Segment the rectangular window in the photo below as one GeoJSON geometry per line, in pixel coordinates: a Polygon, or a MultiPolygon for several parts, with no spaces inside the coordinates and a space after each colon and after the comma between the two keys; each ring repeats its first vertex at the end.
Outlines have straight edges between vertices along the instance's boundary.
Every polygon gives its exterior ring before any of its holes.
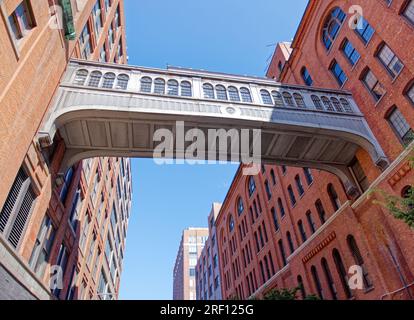
{"type": "Polygon", "coordinates": [[[384,96],[386,92],[384,87],[383,86],[378,80],[369,68],[362,80],[367,89],[368,89],[376,101],[378,101],[384,96]]]}
{"type": "Polygon", "coordinates": [[[411,142],[413,139],[413,131],[410,127],[405,118],[397,108],[395,108],[388,117],[388,120],[395,132],[402,142],[403,144],[407,144],[411,142]]]}
{"type": "Polygon", "coordinates": [[[341,87],[343,86],[347,79],[347,77],[343,70],[338,63],[334,60],[330,68],[331,71],[338,83],[341,87]]]}
{"type": "Polygon", "coordinates": [[[355,158],[352,162],[350,168],[355,178],[355,179],[363,192],[365,192],[369,187],[369,183],[368,179],[365,174],[357,158],[355,158]]]}
{"type": "MultiPolygon", "coordinates": [[[[69,256],[68,250],[67,250],[66,246],[62,243],[60,247],[56,263],[57,267],[58,265],[61,269],[61,273],[60,273],[63,280],[65,274],[68,260],[69,256]]],[[[61,290],[60,288],[56,287],[55,289],[54,287],[53,293],[55,297],[59,298],[61,290]]]]}
{"type": "Polygon", "coordinates": [[[31,184],[31,180],[22,167],[20,169],[9,193],[5,203],[0,213],[0,233],[15,248],[17,248],[25,230],[35,202],[36,196],[31,184]]]}
{"type": "Polygon", "coordinates": [[[92,46],[90,34],[90,28],[88,22],[87,22],[85,26],[80,35],[79,44],[80,42],[81,53],[81,57],[86,60],[89,58],[92,52],[92,46]]]}
{"type": "Polygon", "coordinates": [[[8,18],[13,35],[16,40],[22,39],[31,29],[35,26],[33,13],[31,8],[30,1],[25,0],[20,3],[12,14],[8,18]]]}
{"type": "Polygon", "coordinates": [[[356,50],[352,44],[348,39],[345,39],[345,40],[342,47],[342,51],[348,60],[351,64],[351,65],[355,65],[360,58],[360,55],[356,50]]]}
{"type": "Polygon", "coordinates": [[[72,207],[71,212],[69,218],[69,222],[73,230],[76,232],[77,225],[80,215],[83,202],[83,200],[81,194],[81,190],[79,186],[77,190],[72,202],[72,207]]]}
{"type": "Polygon", "coordinates": [[[361,38],[365,45],[366,44],[369,42],[373,35],[375,31],[371,25],[361,16],[358,27],[355,30],[356,32],[361,38]]]}
{"type": "Polygon", "coordinates": [[[40,278],[42,278],[46,267],[48,263],[52,245],[55,237],[56,230],[53,225],[51,220],[46,213],[37,236],[35,244],[29,261],[29,265],[40,278]]]}
{"type": "Polygon", "coordinates": [[[81,233],[81,237],[79,242],[79,246],[84,253],[85,249],[86,243],[90,225],[91,221],[91,220],[88,213],[85,213],[85,215],[83,221],[83,227],[81,233]]]}
{"type": "Polygon", "coordinates": [[[407,5],[404,11],[403,10],[403,14],[413,25],[414,23],[414,0],[411,0],[407,5]]]}
{"type": "Polygon", "coordinates": [[[377,55],[378,58],[393,78],[395,78],[399,75],[402,70],[404,66],[403,64],[391,49],[385,44],[384,44],[380,50],[377,55]]]}

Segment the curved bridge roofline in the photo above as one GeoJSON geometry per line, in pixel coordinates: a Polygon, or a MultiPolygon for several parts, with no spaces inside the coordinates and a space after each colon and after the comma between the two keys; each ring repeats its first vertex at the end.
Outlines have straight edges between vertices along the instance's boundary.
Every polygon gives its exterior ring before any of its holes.
{"type": "MultiPolygon", "coordinates": [[[[179,131],[176,126],[177,121],[184,123],[184,135],[193,128],[208,134],[209,130],[222,130],[238,136],[238,144],[243,130],[260,131],[260,141],[248,140],[248,154],[243,154],[241,145],[223,150],[212,149],[215,145],[208,141],[205,151],[231,160],[233,155],[247,156],[260,145],[260,160],[266,163],[283,164],[291,166],[303,166],[327,170],[339,176],[351,192],[353,179],[348,168],[359,148],[366,150],[377,165],[384,169],[388,163],[386,157],[350,93],[342,91],[281,84],[269,79],[251,77],[172,67],[167,70],[74,60],[69,65],[54,98],[39,135],[42,145],[50,144],[58,130],[65,143],[67,150],[63,167],[92,156],[157,157],[153,153],[157,146],[154,140],[154,133],[161,129],[169,130],[173,135],[174,158],[182,158],[178,141],[179,131]]],[[[183,141],[186,146],[191,143],[183,141]]]]}

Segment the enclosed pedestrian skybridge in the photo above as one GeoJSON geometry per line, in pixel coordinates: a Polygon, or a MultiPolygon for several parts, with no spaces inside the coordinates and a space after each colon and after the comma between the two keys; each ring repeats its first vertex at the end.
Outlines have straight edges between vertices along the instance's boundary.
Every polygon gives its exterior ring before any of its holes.
{"type": "MultiPolygon", "coordinates": [[[[160,143],[153,140],[154,133],[161,129],[168,129],[176,135],[176,121],[184,121],[186,130],[197,128],[205,132],[209,129],[234,129],[238,132],[243,129],[261,129],[261,141],[251,140],[251,150],[256,143],[261,143],[261,157],[263,162],[267,163],[323,169],[337,174],[351,190],[352,180],[348,167],[358,149],[362,148],[369,153],[374,163],[383,168],[387,166],[386,157],[351,95],[347,92],[281,84],[269,79],[170,67],[166,70],[73,60],[69,64],[39,134],[40,145],[50,144],[58,130],[66,145],[66,153],[62,167],[67,167],[82,159],[101,156],[140,157],[149,158],[154,156],[154,148],[160,143]]],[[[178,151],[192,143],[187,141],[184,146],[174,141],[175,157],[180,157],[185,153],[178,151]]],[[[229,147],[226,151],[226,159],[230,159],[233,152],[241,152],[240,148],[229,147]]],[[[211,153],[212,141],[206,142],[206,154],[211,153]]],[[[214,150],[219,158],[221,150],[214,150]]]]}

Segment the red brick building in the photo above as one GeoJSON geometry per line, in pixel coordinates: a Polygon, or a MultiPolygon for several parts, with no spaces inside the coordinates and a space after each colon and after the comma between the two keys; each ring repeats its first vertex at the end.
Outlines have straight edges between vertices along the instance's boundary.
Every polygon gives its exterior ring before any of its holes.
{"type": "Polygon", "coordinates": [[[56,1],[18,0],[0,1],[0,55],[1,59],[0,96],[1,121],[0,142],[0,169],[1,173],[0,199],[0,299],[115,299],[118,295],[126,233],[131,205],[131,175],[129,159],[109,158],[87,160],[69,169],[64,176],[57,175],[66,146],[58,138],[46,152],[39,149],[37,131],[46,112],[68,62],[71,57],[119,63],[126,63],[126,44],[123,0],[56,1]],[[50,277],[56,275],[51,266],[61,266],[62,286],[55,288],[50,287],[50,277]],[[60,25],[56,23],[55,17],[61,18],[60,25]]]}
{"type": "MultiPolygon", "coordinates": [[[[361,194],[355,199],[348,199],[341,182],[333,175],[321,171],[277,166],[266,166],[258,176],[244,177],[239,168],[217,219],[223,298],[261,296],[273,288],[290,288],[301,286],[301,297],[314,293],[324,299],[411,299],[414,295],[414,232],[404,223],[392,217],[388,211],[373,201],[381,195],[372,192],[378,188],[394,195],[403,195],[413,180],[413,173],[408,163],[409,149],[405,147],[412,139],[414,96],[414,58],[412,45],[414,41],[414,1],[395,0],[391,1],[310,1],[292,44],[281,43],[276,50],[266,76],[288,83],[347,90],[351,92],[391,163],[382,173],[361,149],[349,166],[361,194]],[[348,284],[354,273],[351,266],[361,266],[363,289],[352,289],[348,284]],[[357,29],[350,27],[356,16],[361,24],[357,29]],[[363,20],[354,12],[362,8],[363,20]]],[[[327,111],[341,106],[336,100],[322,99],[313,103],[327,111]]]]}

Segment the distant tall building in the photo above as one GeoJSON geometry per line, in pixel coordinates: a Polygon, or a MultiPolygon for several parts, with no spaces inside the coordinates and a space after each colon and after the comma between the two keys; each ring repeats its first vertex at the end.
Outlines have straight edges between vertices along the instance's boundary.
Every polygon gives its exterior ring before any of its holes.
{"type": "Polygon", "coordinates": [[[183,233],[174,268],[173,283],[173,300],[196,300],[196,269],[197,261],[203,249],[209,234],[208,228],[187,228],[183,233]]]}
{"type": "MultiPolygon", "coordinates": [[[[0,78],[0,170],[1,174],[0,193],[0,299],[117,299],[127,228],[130,214],[132,186],[129,160],[120,158],[98,158],[76,163],[61,174],[61,166],[65,153],[65,145],[61,138],[66,132],[58,132],[51,146],[42,150],[37,130],[40,126],[64,71],[70,58],[125,64],[127,60],[123,0],[49,1],[26,0],[0,1],[0,28],[1,58],[0,67],[2,74],[0,78]],[[50,286],[51,275],[55,275],[52,266],[60,267],[63,286],[54,288],[50,286]],[[63,16],[63,30],[59,29],[53,19],[63,16]]],[[[94,75],[78,78],[91,86],[96,86],[105,81],[106,85],[113,83],[111,75],[94,75]]]]}
{"type": "Polygon", "coordinates": [[[222,298],[220,281],[219,255],[216,237],[216,229],[215,222],[221,208],[221,204],[217,203],[213,203],[211,212],[208,217],[209,225],[209,235],[198,261],[196,268],[196,276],[197,300],[221,300],[222,298]]]}

